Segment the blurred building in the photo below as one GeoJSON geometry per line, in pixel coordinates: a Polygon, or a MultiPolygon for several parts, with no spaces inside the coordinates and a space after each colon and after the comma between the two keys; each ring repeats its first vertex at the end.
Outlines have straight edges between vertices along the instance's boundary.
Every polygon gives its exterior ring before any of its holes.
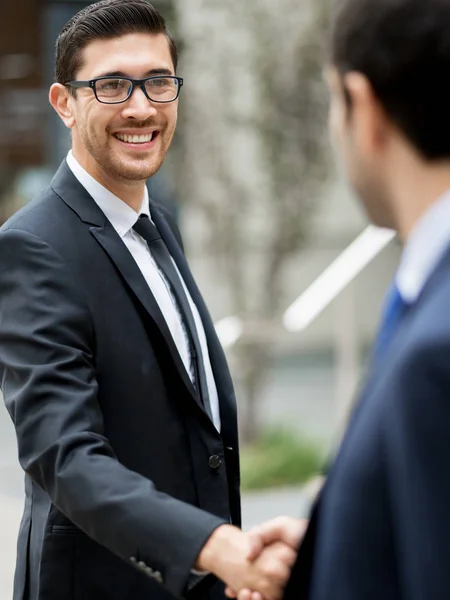
{"type": "MultiPolygon", "coordinates": [[[[0,7],[0,223],[33,197],[48,181],[68,150],[70,142],[68,132],[56,114],[48,107],[48,90],[53,80],[54,48],[56,38],[63,25],[77,12],[93,2],[86,0],[4,0],[0,7]]],[[[170,206],[175,201],[166,190],[163,177],[159,176],[153,183],[154,193],[170,206]]],[[[158,0],[153,3],[171,16],[171,0],[158,0]]]]}
{"type": "Polygon", "coordinates": [[[40,35],[41,2],[34,0],[17,0],[13,2],[3,2],[0,11],[0,202],[0,221],[12,208],[11,188],[18,172],[25,168],[41,166],[45,159],[45,112],[42,89],[43,83],[41,64],[42,58],[42,49],[40,35]]]}
{"type": "Polygon", "coordinates": [[[54,41],[61,25],[77,10],[89,3],[76,0],[15,0],[11,2],[3,2],[0,9],[0,220],[3,220],[28,200],[43,183],[48,180],[51,169],[57,164],[68,145],[68,136],[48,109],[48,87],[52,79],[52,62],[54,41]]]}
{"type": "Polygon", "coordinates": [[[44,162],[44,139],[45,129],[43,125],[44,105],[42,92],[43,82],[42,71],[41,16],[42,2],[37,0],[17,0],[3,3],[0,10],[0,132],[0,158],[3,169],[8,168],[15,169],[25,165],[38,165],[44,162]]]}

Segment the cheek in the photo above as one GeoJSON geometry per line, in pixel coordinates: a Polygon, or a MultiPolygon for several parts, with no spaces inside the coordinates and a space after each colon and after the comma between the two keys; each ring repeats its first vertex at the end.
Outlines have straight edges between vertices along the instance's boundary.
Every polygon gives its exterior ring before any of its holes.
{"type": "Polygon", "coordinates": [[[178,113],[178,107],[177,103],[172,105],[168,106],[165,117],[167,123],[168,129],[172,129],[176,126],[178,113]]]}
{"type": "Polygon", "coordinates": [[[105,107],[105,111],[102,106],[96,100],[95,103],[91,102],[85,106],[84,112],[82,119],[83,127],[89,135],[95,135],[104,134],[110,123],[117,122],[119,117],[112,111],[105,107]]]}

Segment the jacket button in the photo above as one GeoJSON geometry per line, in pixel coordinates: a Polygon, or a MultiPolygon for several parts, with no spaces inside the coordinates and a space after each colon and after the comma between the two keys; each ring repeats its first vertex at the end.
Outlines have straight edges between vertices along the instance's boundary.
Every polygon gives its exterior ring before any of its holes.
{"type": "Polygon", "coordinates": [[[213,455],[209,457],[209,462],[208,460],[209,467],[213,469],[217,469],[221,464],[221,460],[219,456],[217,455],[213,455]]]}

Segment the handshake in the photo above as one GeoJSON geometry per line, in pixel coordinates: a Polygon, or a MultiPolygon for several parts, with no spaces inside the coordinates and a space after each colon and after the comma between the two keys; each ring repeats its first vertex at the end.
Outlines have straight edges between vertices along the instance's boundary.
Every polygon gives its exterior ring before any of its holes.
{"type": "Polygon", "coordinates": [[[198,556],[195,568],[201,571],[208,571],[226,583],[226,596],[240,600],[280,600],[294,564],[299,546],[306,528],[307,521],[286,517],[279,517],[262,524],[246,533],[231,525],[223,525],[215,530],[198,556]]]}

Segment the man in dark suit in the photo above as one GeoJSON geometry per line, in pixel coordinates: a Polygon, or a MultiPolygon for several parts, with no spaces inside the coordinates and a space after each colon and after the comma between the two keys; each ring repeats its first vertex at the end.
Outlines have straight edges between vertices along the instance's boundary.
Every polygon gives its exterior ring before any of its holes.
{"type": "Polygon", "coordinates": [[[239,467],[235,396],[226,362],[209,315],[185,259],[178,230],[166,212],[149,201],[145,183],[161,166],[174,134],[182,79],[176,76],[177,50],[161,16],[146,0],[104,0],[78,13],[62,30],[56,48],[56,82],[50,89],[50,102],[72,134],[72,149],[48,188],[4,225],[0,232],[0,374],[4,400],[15,425],[21,464],[25,471],[26,503],[19,534],[14,600],[84,600],[165,599],[190,592],[220,599],[224,590],[207,575],[212,573],[236,589],[246,586],[261,590],[268,599],[278,599],[296,554],[283,543],[275,543],[252,564],[246,558],[258,539],[240,531],[239,467]]]}
{"type": "Polygon", "coordinates": [[[338,0],[335,8],[328,79],[331,91],[330,125],[345,172],[373,223],[396,230],[404,246],[401,262],[387,300],[367,380],[314,512],[284,597],[289,600],[448,600],[450,596],[450,315],[450,90],[447,79],[450,68],[450,2],[440,0],[338,0]]]}

